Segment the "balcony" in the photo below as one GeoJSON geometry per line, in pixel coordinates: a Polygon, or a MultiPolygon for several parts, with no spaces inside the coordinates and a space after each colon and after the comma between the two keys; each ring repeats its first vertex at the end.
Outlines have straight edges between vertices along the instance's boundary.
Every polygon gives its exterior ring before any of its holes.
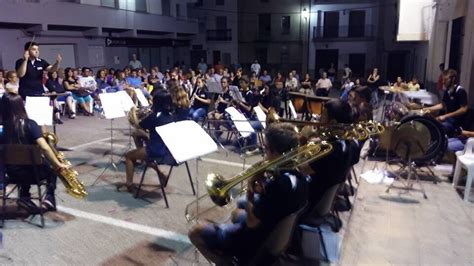
{"type": "Polygon", "coordinates": [[[207,37],[206,35],[207,41],[232,41],[232,29],[223,29],[219,30],[207,30],[207,37]]]}
{"type": "Polygon", "coordinates": [[[375,34],[374,25],[366,25],[364,26],[327,26],[325,27],[321,26],[317,26],[313,27],[313,40],[319,40],[323,39],[327,41],[327,40],[332,39],[338,41],[342,41],[347,40],[345,41],[362,40],[370,40],[374,38],[375,34]]]}

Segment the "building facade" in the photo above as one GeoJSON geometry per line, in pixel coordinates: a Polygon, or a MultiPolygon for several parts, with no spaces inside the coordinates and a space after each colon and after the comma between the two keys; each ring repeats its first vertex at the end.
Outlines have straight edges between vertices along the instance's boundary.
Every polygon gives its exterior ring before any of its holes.
{"type": "Polygon", "coordinates": [[[227,66],[232,66],[238,62],[238,30],[237,1],[231,0],[198,0],[197,2],[188,4],[189,16],[198,20],[199,26],[199,32],[192,41],[191,60],[191,67],[196,68],[202,57],[208,64],[215,65],[219,62],[227,66]]]}
{"type": "Polygon", "coordinates": [[[353,76],[366,78],[373,68],[378,68],[382,79],[388,82],[394,82],[399,75],[406,81],[416,75],[423,84],[426,78],[426,65],[428,46],[428,42],[400,42],[396,41],[398,22],[398,0],[364,0],[360,1],[350,0],[333,1],[323,0],[312,1],[310,16],[311,38],[309,62],[310,73],[318,75],[320,71],[328,69],[332,62],[341,77],[343,66],[347,63],[353,72],[353,76]]]}
{"type": "Polygon", "coordinates": [[[309,8],[309,1],[279,0],[238,0],[238,6],[239,38],[238,42],[239,56],[239,63],[248,69],[254,60],[258,60],[263,69],[267,69],[273,74],[277,71],[287,72],[294,69],[299,73],[306,72],[303,68],[306,64],[302,64],[302,59],[307,47],[306,43],[308,39],[307,26],[307,20],[303,17],[302,12],[304,8],[309,8]]]}
{"type": "Polygon", "coordinates": [[[170,68],[177,62],[190,65],[190,42],[198,33],[198,21],[187,17],[187,4],[196,0],[75,0],[4,0],[0,12],[0,66],[5,69],[13,69],[16,60],[22,56],[24,43],[33,40],[40,44],[41,57],[53,63],[57,53],[61,53],[63,57],[62,67],[75,67],[88,66],[96,69],[102,67],[122,68],[127,65],[133,53],[137,54],[139,59],[146,68],[156,64],[162,68],[170,68]]]}

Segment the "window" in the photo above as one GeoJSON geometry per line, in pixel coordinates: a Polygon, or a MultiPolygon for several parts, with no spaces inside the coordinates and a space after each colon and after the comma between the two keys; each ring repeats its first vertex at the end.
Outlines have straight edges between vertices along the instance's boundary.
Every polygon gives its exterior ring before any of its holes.
{"type": "Polygon", "coordinates": [[[359,10],[357,11],[350,11],[349,16],[349,22],[348,37],[364,37],[365,33],[365,11],[363,10],[359,10]]]}
{"type": "Polygon", "coordinates": [[[117,5],[117,1],[115,0],[101,0],[101,6],[115,8],[119,7],[117,5]]]}
{"type": "Polygon", "coordinates": [[[291,18],[290,16],[282,16],[281,24],[282,30],[282,34],[289,34],[290,32],[290,24],[291,26],[290,22],[291,18]]]}
{"type": "Polygon", "coordinates": [[[225,5],[225,0],[216,0],[216,5],[219,6],[225,5]]]}
{"type": "Polygon", "coordinates": [[[332,11],[328,12],[324,12],[324,21],[323,36],[327,38],[327,37],[331,38],[332,37],[338,37],[339,35],[339,12],[337,11],[332,11]]]}
{"type": "Polygon", "coordinates": [[[194,6],[197,7],[202,7],[203,5],[203,0],[197,0],[197,1],[194,6]]]}
{"type": "Polygon", "coordinates": [[[135,10],[138,12],[147,12],[146,0],[135,0],[135,10]]]}
{"type": "Polygon", "coordinates": [[[162,14],[166,16],[170,16],[171,11],[170,11],[171,9],[170,0],[162,0],[162,14]]]}
{"type": "Polygon", "coordinates": [[[262,36],[270,36],[271,34],[271,14],[267,13],[263,13],[265,14],[259,14],[258,23],[259,30],[259,34],[262,36]]]}
{"type": "Polygon", "coordinates": [[[181,15],[180,4],[176,4],[176,17],[181,17],[181,15]]]}

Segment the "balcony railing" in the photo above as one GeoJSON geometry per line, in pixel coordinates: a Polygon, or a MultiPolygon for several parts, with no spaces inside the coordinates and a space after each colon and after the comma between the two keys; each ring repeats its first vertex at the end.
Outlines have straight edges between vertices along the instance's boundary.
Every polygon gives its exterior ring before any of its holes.
{"type": "Polygon", "coordinates": [[[210,41],[232,41],[232,29],[223,29],[219,30],[207,30],[207,40],[210,41]]]}
{"type": "Polygon", "coordinates": [[[343,39],[358,38],[369,38],[374,37],[374,25],[365,25],[363,26],[317,26],[313,27],[313,39],[329,39],[334,38],[338,39],[345,38],[343,39]]]}

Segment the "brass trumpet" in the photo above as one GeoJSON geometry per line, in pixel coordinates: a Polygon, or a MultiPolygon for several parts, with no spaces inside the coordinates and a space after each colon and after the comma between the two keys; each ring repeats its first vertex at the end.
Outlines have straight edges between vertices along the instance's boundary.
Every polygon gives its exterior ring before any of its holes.
{"type": "MultiPolygon", "coordinates": [[[[252,177],[261,175],[266,172],[275,172],[287,169],[295,169],[300,166],[307,164],[320,159],[328,155],[333,149],[332,145],[324,141],[317,143],[309,142],[290,151],[273,160],[269,161],[264,160],[243,171],[236,176],[225,181],[222,176],[214,173],[209,174],[205,182],[208,194],[202,196],[186,206],[185,215],[188,222],[196,219],[199,213],[192,215],[191,207],[194,205],[199,205],[200,201],[208,197],[210,197],[215,204],[219,206],[225,206],[233,201],[234,195],[231,190],[242,182],[251,178],[252,177]]],[[[236,194],[240,195],[242,191],[236,194]]]]}

